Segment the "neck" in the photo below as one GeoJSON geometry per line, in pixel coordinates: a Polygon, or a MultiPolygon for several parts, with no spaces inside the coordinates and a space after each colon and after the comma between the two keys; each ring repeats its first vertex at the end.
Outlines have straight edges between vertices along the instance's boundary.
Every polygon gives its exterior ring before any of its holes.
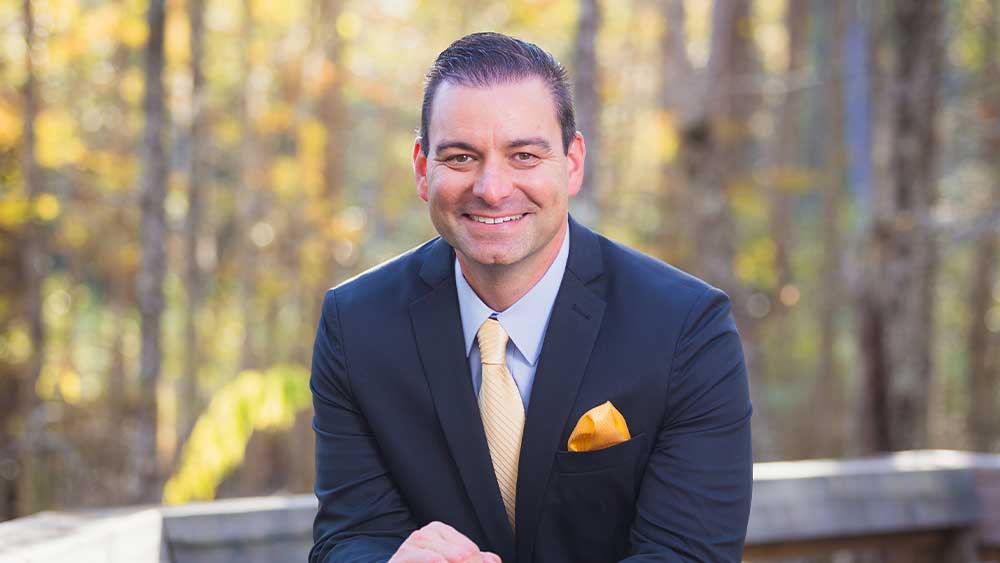
{"type": "Polygon", "coordinates": [[[515,303],[540,281],[556,258],[564,242],[566,230],[569,226],[565,223],[553,240],[554,244],[548,245],[533,255],[514,265],[483,265],[467,260],[458,252],[457,257],[461,266],[463,275],[471,287],[483,302],[495,311],[502,312],[515,303]]]}

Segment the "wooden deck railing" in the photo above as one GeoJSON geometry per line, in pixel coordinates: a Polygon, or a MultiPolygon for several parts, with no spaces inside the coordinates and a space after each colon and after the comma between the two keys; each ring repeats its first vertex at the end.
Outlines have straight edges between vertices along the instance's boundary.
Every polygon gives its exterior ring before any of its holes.
{"type": "MultiPolygon", "coordinates": [[[[949,451],[911,451],[865,459],[800,461],[756,464],[754,472],[754,495],[744,560],[755,562],[822,560],[836,553],[839,561],[864,561],[948,563],[1000,562],[1000,456],[949,451]]],[[[311,541],[311,526],[316,500],[310,495],[229,500],[172,507],[138,507],[86,512],[46,512],[0,525],[0,563],[83,561],[143,563],[195,563],[305,561],[311,541]]]]}

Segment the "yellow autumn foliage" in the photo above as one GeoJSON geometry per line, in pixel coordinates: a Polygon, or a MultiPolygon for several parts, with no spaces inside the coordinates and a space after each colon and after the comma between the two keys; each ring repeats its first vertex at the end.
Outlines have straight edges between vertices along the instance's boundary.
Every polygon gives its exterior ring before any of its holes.
{"type": "Polygon", "coordinates": [[[282,132],[288,129],[293,123],[295,116],[293,108],[287,104],[278,102],[268,106],[255,120],[255,129],[262,134],[274,134],[282,132]]]}
{"type": "Polygon", "coordinates": [[[40,194],[35,200],[34,205],[34,212],[37,219],[44,222],[49,222],[53,220],[59,215],[61,208],[58,198],[53,195],[48,193],[40,194]]]}
{"type": "Polygon", "coordinates": [[[168,11],[165,23],[165,32],[164,45],[167,63],[180,65],[188,62],[190,55],[190,24],[186,13],[183,9],[179,10],[172,9],[168,11]]]}
{"type": "Polygon", "coordinates": [[[244,371],[234,380],[216,392],[209,406],[197,421],[189,439],[183,448],[181,466],[165,485],[163,501],[168,504],[177,504],[197,500],[212,500],[223,479],[243,461],[247,445],[254,431],[287,429],[293,424],[296,414],[309,405],[310,393],[308,384],[309,374],[305,367],[292,365],[278,365],[264,372],[253,370],[244,371]]]}
{"type": "Polygon", "coordinates": [[[301,190],[308,196],[318,196],[322,190],[324,166],[323,154],[326,141],[326,132],[322,123],[317,119],[307,119],[299,125],[297,134],[299,154],[298,164],[301,176],[301,190]]]}
{"type": "Polygon", "coordinates": [[[22,135],[22,120],[16,108],[8,101],[0,99],[0,151],[14,147],[22,135]]]}
{"type": "Polygon", "coordinates": [[[253,16],[256,21],[266,22],[270,25],[281,28],[287,28],[304,19],[310,17],[303,8],[305,4],[293,2],[274,2],[270,0],[253,0],[252,5],[252,10],[253,16]]]}
{"type": "Polygon", "coordinates": [[[78,127],[76,121],[68,111],[62,108],[54,108],[45,110],[38,114],[36,121],[36,155],[39,164],[46,167],[54,168],[79,162],[85,153],[85,147],[79,136],[78,127]]]}
{"type": "Polygon", "coordinates": [[[85,169],[93,173],[97,182],[102,188],[112,192],[119,192],[131,189],[138,178],[139,162],[134,153],[118,153],[107,150],[93,150],[82,164],[85,169]]]}
{"type": "Polygon", "coordinates": [[[13,230],[27,221],[29,217],[30,204],[26,198],[22,196],[7,196],[0,199],[0,228],[10,229],[13,230]]]}
{"type": "Polygon", "coordinates": [[[116,34],[117,39],[125,45],[134,49],[138,49],[145,45],[148,34],[148,29],[144,20],[140,14],[129,13],[124,15],[119,19],[116,34]]]}
{"type": "Polygon", "coordinates": [[[51,17],[51,25],[53,31],[61,31],[76,22],[80,9],[79,0],[36,0],[37,5],[34,8],[37,13],[45,13],[51,17]]]}
{"type": "Polygon", "coordinates": [[[351,40],[357,38],[361,31],[362,27],[362,22],[360,17],[354,12],[346,11],[338,16],[335,24],[338,35],[346,40],[351,40]]]}
{"type": "Polygon", "coordinates": [[[145,89],[145,84],[142,70],[133,67],[128,69],[120,83],[119,88],[119,93],[130,105],[137,106],[141,103],[145,89]]]}
{"type": "Polygon", "coordinates": [[[677,129],[674,124],[673,117],[669,112],[659,112],[654,122],[657,127],[657,133],[656,138],[658,150],[658,155],[660,162],[670,162],[675,158],[680,146],[680,141],[677,129]]]}
{"type": "Polygon", "coordinates": [[[752,24],[753,36],[760,53],[763,66],[770,72],[780,72],[787,68],[788,62],[788,31],[785,25],[784,17],[787,10],[787,0],[772,0],[767,2],[753,2],[752,24]]]}
{"type": "Polygon", "coordinates": [[[61,400],[67,404],[76,405],[82,402],[82,380],[80,374],[70,367],[63,367],[56,364],[43,369],[36,381],[35,391],[38,397],[47,401],[61,400]]]}
{"type": "Polygon", "coordinates": [[[770,288],[775,286],[776,282],[774,263],[776,252],[775,244],[770,238],[762,237],[740,247],[735,260],[735,271],[740,280],[750,286],[770,288]]]}
{"type": "Polygon", "coordinates": [[[103,41],[106,37],[114,38],[119,30],[120,14],[119,8],[113,4],[103,4],[90,9],[83,14],[80,22],[79,27],[84,30],[91,41],[103,41]]]}
{"type": "Polygon", "coordinates": [[[271,182],[275,191],[281,199],[286,201],[294,199],[300,188],[300,172],[298,163],[296,159],[291,157],[280,157],[275,159],[271,167],[270,174],[271,182]]]}

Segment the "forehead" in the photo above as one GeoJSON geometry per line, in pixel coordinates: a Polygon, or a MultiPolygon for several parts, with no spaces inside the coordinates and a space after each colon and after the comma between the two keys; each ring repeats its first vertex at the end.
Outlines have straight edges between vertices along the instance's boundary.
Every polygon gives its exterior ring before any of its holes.
{"type": "Polygon", "coordinates": [[[561,134],[552,93],[542,80],[533,77],[520,81],[482,87],[461,85],[446,81],[441,83],[434,97],[429,125],[431,142],[436,144],[444,140],[461,140],[467,142],[497,142],[529,136],[540,136],[549,140],[556,147],[561,134]]]}

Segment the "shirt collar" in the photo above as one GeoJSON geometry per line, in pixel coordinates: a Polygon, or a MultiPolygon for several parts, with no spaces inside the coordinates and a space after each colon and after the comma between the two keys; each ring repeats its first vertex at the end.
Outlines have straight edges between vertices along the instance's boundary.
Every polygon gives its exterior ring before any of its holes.
{"type": "Polygon", "coordinates": [[[465,340],[465,350],[468,357],[476,340],[477,332],[484,321],[494,313],[516,347],[531,366],[536,365],[552,308],[564,275],[569,252],[569,230],[567,227],[561,247],[555,259],[541,279],[524,295],[516,302],[503,312],[495,312],[481,300],[469,284],[462,273],[460,265],[456,257],[454,268],[460,312],[465,340]]]}

